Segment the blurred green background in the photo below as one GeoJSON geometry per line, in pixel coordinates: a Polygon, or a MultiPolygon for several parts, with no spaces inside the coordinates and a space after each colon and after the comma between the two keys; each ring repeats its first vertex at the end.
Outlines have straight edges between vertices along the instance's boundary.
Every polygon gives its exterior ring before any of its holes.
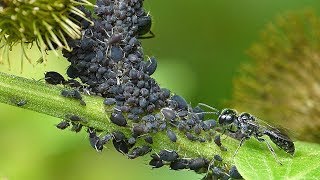
{"type": "MultiPolygon", "coordinates": [[[[319,11],[320,1],[314,0],[258,0],[244,0],[240,1],[228,0],[177,0],[173,1],[167,0],[145,0],[145,6],[153,17],[153,26],[152,30],[157,36],[153,39],[143,40],[145,55],[154,56],[158,59],[158,68],[154,76],[161,85],[170,89],[174,92],[183,96],[194,105],[200,102],[219,107],[222,101],[231,97],[232,87],[232,79],[241,63],[250,59],[245,55],[245,50],[258,39],[259,35],[265,24],[271,21],[276,16],[289,10],[297,10],[311,7],[319,11]]],[[[0,179],[123,179],[198,179],[203,176],[187,171],[171,171],[167,168],[152,169],[147,165],[149,158],[145,157],[134,160],[129,160],[124,156],[116,152],[110,145],[101,153],[95,152],[90,146],[85,132],[77,134],[67,131],[60,131],[53,126],[61,120],[55,118],[0,103],[0,141],[1,145],[0,152],[0,179]]],[[[11,68],[9,72],[7,63],[0,65],[0,71],[36,79],[42,78],[45,71],[54,70],[64,74],[68,64],[62,57],[58,58],[51,54],[49,61],[46,66],[37,64],[35,67],[25,62],[23,74],[20,73],[20,55],[20,51],[15,49],[11,56],[11,68]]],[[[32,59],[37,60],[41,55],[32,52],[32,59]]]]}

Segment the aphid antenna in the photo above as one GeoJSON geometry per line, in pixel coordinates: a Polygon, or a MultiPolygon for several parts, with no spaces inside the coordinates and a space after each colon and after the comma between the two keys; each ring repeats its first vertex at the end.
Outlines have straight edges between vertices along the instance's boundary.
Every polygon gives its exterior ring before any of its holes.
{"type": "Polygon", "coordinates": [[[203,103],[198,103],[198,105],[208,108],[216,112],[211,112],[217,115],[220,115],[220,111],[218,109],[214,108],[213,107],[203,103]]]}

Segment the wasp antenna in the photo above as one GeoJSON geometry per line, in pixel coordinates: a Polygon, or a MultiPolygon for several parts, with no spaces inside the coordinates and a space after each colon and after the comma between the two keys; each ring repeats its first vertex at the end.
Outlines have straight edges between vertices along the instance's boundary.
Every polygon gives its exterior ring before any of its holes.
{"type": "Polygon", "coordinates": [[[217,115],[221,114],[220,113],[218,109],[214,108],[213,107],[203,103],[198,103],[198,105],[203,106],[212,110],[216,112],[211,112],[217,115]]]}

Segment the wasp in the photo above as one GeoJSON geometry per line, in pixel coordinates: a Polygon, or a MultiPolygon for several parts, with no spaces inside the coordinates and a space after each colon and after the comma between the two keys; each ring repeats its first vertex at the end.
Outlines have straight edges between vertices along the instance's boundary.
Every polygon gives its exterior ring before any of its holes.
{"type": "Polygon", "coordinates": [[[293,156],[295,151],[295,147],[293,142],[287,134],[283,132],[279,129],[271,126],[265,123],[249,113],[245,112],[238,114],[237,110],[231,109],[224,109],[220,111],[210,106],[201,103],[200,105],[207,107],[215,111],[218,116],[218,122],[220,126],[232,133],[238,134],[236,138],[240,139],[240,143],[233,156],[235,156],[240,148],[244,143],[244,142],[252,137],[256,138],[260,142],[265,142],[268,148],[275,158],[280,165],[282,163],[278,159],[274,150],[268,141],[263,136],[268,136],[273,143],[281,149],[287,153],[293,156]]]}

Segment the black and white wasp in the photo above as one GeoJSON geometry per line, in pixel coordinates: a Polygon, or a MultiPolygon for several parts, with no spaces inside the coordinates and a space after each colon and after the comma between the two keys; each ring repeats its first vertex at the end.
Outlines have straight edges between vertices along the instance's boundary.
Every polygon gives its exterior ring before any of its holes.
{"type": "Polygon", "coordinates": [[[274,150],[268,141],[263,136],[268,136],[272,142],[276,145],[281,149],[293,156],[295,151],[295,147],[293,142],[287,134],[281,131],[277,128],[271,126],[261,120],[250,114],[245,112],[238,114],[236,110],[232,109],[224,109],[220,111],[212,107],[205,104],[200,103],[200,105],[204,106],[211,109],[215,111],[218,116],[218,121],[220,126],[228,131],[232,133],[237,134],[237,137],[240,141],[240,143],[234,154],[235,157],[239,149],[243,144],[244,142],[252,137],[256,138],[259,142],[265,142],[268,148],[271,152],[275,158],[278,163],[281,164],[276,155],[274,150]]]}

